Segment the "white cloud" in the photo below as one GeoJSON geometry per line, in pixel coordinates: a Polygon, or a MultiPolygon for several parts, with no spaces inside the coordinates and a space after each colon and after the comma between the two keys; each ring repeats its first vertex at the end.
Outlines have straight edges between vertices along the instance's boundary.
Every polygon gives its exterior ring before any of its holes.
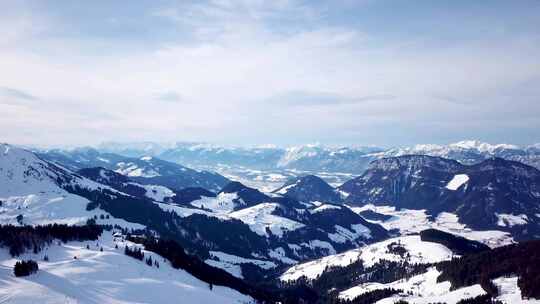
{"type": "MultiPolygon", "coordinates": [[[[185,39],[166,39],[145,47],[143,42],[132,50],[119,46],[125,41],[105,41],[61,36],[62,28],[68,26],[59,20],[49,23],[48,31],[58,34],[45,36],[30,32],[17,36],[24,48],[11,43],[0,45],[0,86],[39,96],[39,104],[28,108],[0,103],[0,112],[9,114],[9,118],[0,120],[0,137],[8,141],[26,143],[65,143],[84,144],[106,140],[202,140],[226,142],[290,142],[323,140],[354,141],[369,141],[376,144],[390,144],[396,140],[428,141],[445,136],[475,137],[473,130],[486,133],[488,128],[522,128],[524,115],[540,115],[539,92],[523,85],[538,77],[540,45],[538,39],[505,35],[478,40],[455,39],[450,46],[403,36],[386,40],[355,26],[328,24],[322,21],[326,8],[314,8],[291,1],[215,1],[208,4],[197,3],[174,8],[153,8],[146,12],[154,18],[167,20],[185,39]],[[110,52],[95,52],[96,45],[110,45],[110,52]],[[157,99],[180,101],[155,103],[157,99]]],[[[528,128],[537,127],[538,122],[528,120],[528,128]]]]}

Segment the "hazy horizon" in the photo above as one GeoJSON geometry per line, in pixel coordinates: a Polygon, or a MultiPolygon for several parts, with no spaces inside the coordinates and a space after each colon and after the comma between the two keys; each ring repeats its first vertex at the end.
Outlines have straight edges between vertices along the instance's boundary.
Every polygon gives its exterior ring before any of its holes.
{"type": "Polygon", "coordinates": [[[475,139],[463,139],[458,141],[438,143],[417,143],[409,145],[380,145],[365,143],[336,144],[317,142],[310,142],[294,144],[275,144],[271,143],[259,144],[254,144],[246,143],[242,144],[209,142],[199,141],[184,141],[180,140],[176,141],[106,141],[95,144],[81,144],[83,145],[71,144],[57,145],[53,144],[47,145],[27,144],[19,144],[7,142],[0,142],[33,149],[37,149],[50,150],[54,149],[67,150],[81,148],[87,148],[104,149],[105,146],[115,145],[126,146],[157,145],[163,148],[173,148],[177,145],[183,144],[190,145],[197,145],[213,147],[234,148],[279,148],[284,149],[296,147],[304,147],[309,146],[335,148],[345,147],[356,148],[373,148],[385,150],[397,148],[411,148],[416,146],[429,145],[445,146],[454,145],[467,142],[476,142],[480,144],[487,144],[492,146],[503,145],[515,146],[519,148],[524,148],[536,146],[540,146],[540,142],[536,142],[523,144],[517,144],[509,142],[488,142],[475,139]]]}

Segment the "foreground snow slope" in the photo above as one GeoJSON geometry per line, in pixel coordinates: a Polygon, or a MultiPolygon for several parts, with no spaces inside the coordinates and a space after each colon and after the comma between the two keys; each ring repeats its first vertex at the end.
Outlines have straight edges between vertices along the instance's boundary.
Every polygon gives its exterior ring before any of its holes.
{"type": "Polygon", "coordinates": [[[94,241],[82,242],[72,242],[61,245],[56,244],[38,254],[27,253],[23,258],[31,258],[38,261],[40,270],[35,274],[27,277],[17,278],[13,276],[13,266],[17,259],[11,258],[5,249],[0,249],[0,303],[161,303],[176,303],[180,301],[186,303],[253,303],[252,299],[229,288],[214,286],[211,291],[208,284],[199,280],[182,270],[174,269],[160,257],[152,253],[145,252],[145,257],[152,256],[152,259],[159,262],[160,268],[147,266],[144,262],[124,255],[123,249],[126,243],[120,240],[114,241],[111,233],[105,231],[99,241],[99,247],[94,241]],[[46,253],[49,258],[49,263],[41,260],[46,253]],[[115,243],[120,247],[115,250],[115,243]],[[86,249],[86,245],[90,245],[90,249],[86,249]],[[102,246],[103,252],[99,251],[102,246]]]}
{"type": "Polygon", "coordinates": [[[388,288],[403,290],[404,293],[381,300],[375,303],[382,304],[393,303],[399,299],[405,300],[409,303],[441,303],[454,304],[463,299],[472,298],[486,293],[479,284],[453,290],[451,290],[451,283],[447,281],[441,282],[437,282],[437,278],[441,273],[434,268],[430,268],[427,272],[413,277],[407,280],[401,280],[387,284],[375,283],[365,283],[340,292],[339,297],[345,299],[353,299],[360,295],[373,290],[388,288]]]}
{"type": "MultiPolygon", "coordinates": [[[[486,293],[481,286],[477,284],[453,290],[451,290],[451,285],[449,281],[437,282],[437,278],[440,272],[434,268],[430,268],[427,272],[410,278],[386,284],[376,283],[367,283],[356,286],[340,292],[339,297],[343,299],[353,299],[358,296],[373,290],[389,288],[398,289],[404,292],[378,301],[377,304],[392,304],[399,300],[404,300],[411,304],[416,303],[423,304],[440,302],[450,304],[456,303],[463,299],[472,298],[486,293]]],[[[527,304],[539,304],[540,300],[528,299],[522,299],[520,290],[517,284],[518,277],[501,277],[492,281],[498,289],[500,294],[495,299],[508,304],[520,303],[527,304]]]]}

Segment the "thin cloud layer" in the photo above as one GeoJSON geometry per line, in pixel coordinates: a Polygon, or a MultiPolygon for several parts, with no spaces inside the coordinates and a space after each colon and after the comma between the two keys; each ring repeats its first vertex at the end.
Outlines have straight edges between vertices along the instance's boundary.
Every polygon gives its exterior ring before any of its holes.
{"type": "Polygon", "coordinates": [[[37,98],[29,93],[22,91],[18,89],[5,87],[0,87],[0,95],[4,97],[6,99],[12,99],[28,101],[37,100],[37,98]]]}

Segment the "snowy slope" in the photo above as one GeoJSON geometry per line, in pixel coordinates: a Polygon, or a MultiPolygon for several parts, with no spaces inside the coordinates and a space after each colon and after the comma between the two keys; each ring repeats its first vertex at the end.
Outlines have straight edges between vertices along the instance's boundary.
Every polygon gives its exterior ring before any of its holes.
{"type": "MultiPolygon", "coordinates": [[[[15,278],[12,273],[13,265],[16,261],[7,254],[7,249],[0,248],[0,278],[4,283],[0,288],[0,302],[19,303],[125,303],[132,302],[163,303],[174,302],[178,298],[189,299],[189,303],[243,303],[251,301],[250,297],[243,296],[230,289],[217,287],[210,291],[207,284],[196,279],[187,273],[173,269],[164,263],[160,269],[147,267],[144,263],[125,256],[121,250],[115,250],[111,234],[106,232],[100,241],[104,251],[86,249],[86,243],[94,247],[94,242],[70,243],[63,245],[53,245],[36,256],[29,254],[20,258],[32,258],[39,261],[41,271],[25,279],[15,278]],[[41,261],[45,253],[49,256],[50,262],[41,261]],[[150,289],[154,292],[142,292],[150,289]]],[[[104,185],[92,181],[60,167],[44,161],[28,151],[3,144],[0,148],[0,202],[0,224],[29,224],[33,225],[54,223],[83,224],[90,218],[94,218],[98,224],[118,225],[125,228],[142,229],[142,225],[115,218],[101,209],[85,210],[89,201],[85,198],[67,192],[62,187],[70,185],[93,190],[106,189],[110,192],[126,195],[104,185]]],[[[148,195],[157,200],[171,194],[166,188],[159,186],[145,186],[148,195]]]]}
{"type": "Polygon", "coordinates": [[[191,205],[198,208],[207,209],[214,213],[223,214],[229,213],[233,211],[239,205],[235,203],[235,200],[239,199],[237,193],[219,193],[216,198],[210,197],[204,197],[198,200],[191,202],[191,205]]]}
{"type": "Polygon", "coordinates": [[[96,241],[82,242],[71,242],[60,245],[55,244],[36,255],[27,252],[23,258],[31,258],[38,261],[40,270],[29,277],[15,278],[12,271],[16,259],[10,257],[6,249],[0,249],[0,280],[4,283],[0,284],[0,298],[2,303],[140,303],[178,303],[179,298],[188,303],[254,303],[251,298],[228,288],[217,286],[210,290],[207,283],[200,281],[184,271],[174,269],[160,257],[150,252],[144,254],[159,262],[160,267],[149,267],[143,262],[127,256],[123,252],[124,242],[113,238],[110,232],[104,232],[96,247],[96,241]],[[49,262],[41,261],[46,253],[49,258],[49,262]],[[120,249],[114,248],[117,243],[120,249]],[[88,244],[90,249],[85,248],[88,244]],[[103,247],[102,253],[99,248],[103,247]]]}
{"type": "Polygon", "coordinates": [[[394,238],[342,253],[321,258],[317,260],[293,266],[286,271],[280,278],[283,281],[294,281],[305,275],[309,279],[313,279],[325,271],[326,267],[337,266],[344,267],[349,265],[360,259],[366,267],[372,266],[381,260],[396,261],[404,261],[404,258],[388,251],[388,246],[392,243],[398,243],[406,249],[410,256],[407,260],[411,263],[431,263],[450,259],[452,256],[452,251],[442,245],[435,243],[421,241],[420,236],[407,236],[394,238]]]}
{"type": "Polygon", "coordinates": [[[469,179],[468,175],[464,174],[457,174],[459,175],[455,175],[452,179],[446,186],[447,189],[452,190],[456,190],[462,185],[466,183],[469,179]]]}
{"type": "Polygon", "coordinates": [[[513,303],[534,304],[540,304],[540,300],[530,299],[531,300],[522,299],[521,291],[518,285],[518,277],[503,277],[493,280],[493,282],[499,291],[499,296],[495,299],[509,304],[513,303]]]}
{"type": "Polygon", "coordinates": [[[206,264],[222,269],[239,278],[243,278],[242,271],[240,265],[243,264],[252,264],[257,266],[263,269],[271,269],[276,267],[277,265],[270,261],[256,259],[252,259],[244,258],[228,254],[221,252],[214,251],[210,251],[211,258],[204,260],[206,264]]]}
{"type": "MultiPolygon", "coordinates": [[[[106,189],[112,192],[117,193],[114,189],[79,176],[67,170],[43,161],[30,152],[25,150],[4,144],[0,146],[0,199],[2,203],[0,207],[0,223],[5,224],[46,224],[51,223],[82,224],[95,215],[106,214],[97,210],[87,211],[86,207],[89,201],[84,198],[65,191],[61,186],[70,185],[76,185],[82,188],[93,189],[106,189]],[[15,219],[22,214],[22,222],[15,219]]],[[[122,219],[115,222],[122,223],[122,219]]],[[[110,217],[109,222],[114,221],[110,217]]]]}
{"type": "Polygon", "coordinates": [[[143,185],[137,184],[138,186],[143,187],[146,191],[145,196],[155,201],[160,202],[164,202],[166,198],[171,198],[176,195],[173,191],[166,187],[159,185],[143,185]]]}
{"type": "Polygon", "coordinates": [[[267,229],[271,231],[272,234],[281,237],[284,231],[291,231],[305,226],[304,224],[282,217],[271,214],[277,208],[279,208],[279,204],[275,203],[262,203],[255,206],[236,211],[229,214],[230,217],[240,220],[248,225],[252,231],[262,236],[268,236],[267,229]]]}

